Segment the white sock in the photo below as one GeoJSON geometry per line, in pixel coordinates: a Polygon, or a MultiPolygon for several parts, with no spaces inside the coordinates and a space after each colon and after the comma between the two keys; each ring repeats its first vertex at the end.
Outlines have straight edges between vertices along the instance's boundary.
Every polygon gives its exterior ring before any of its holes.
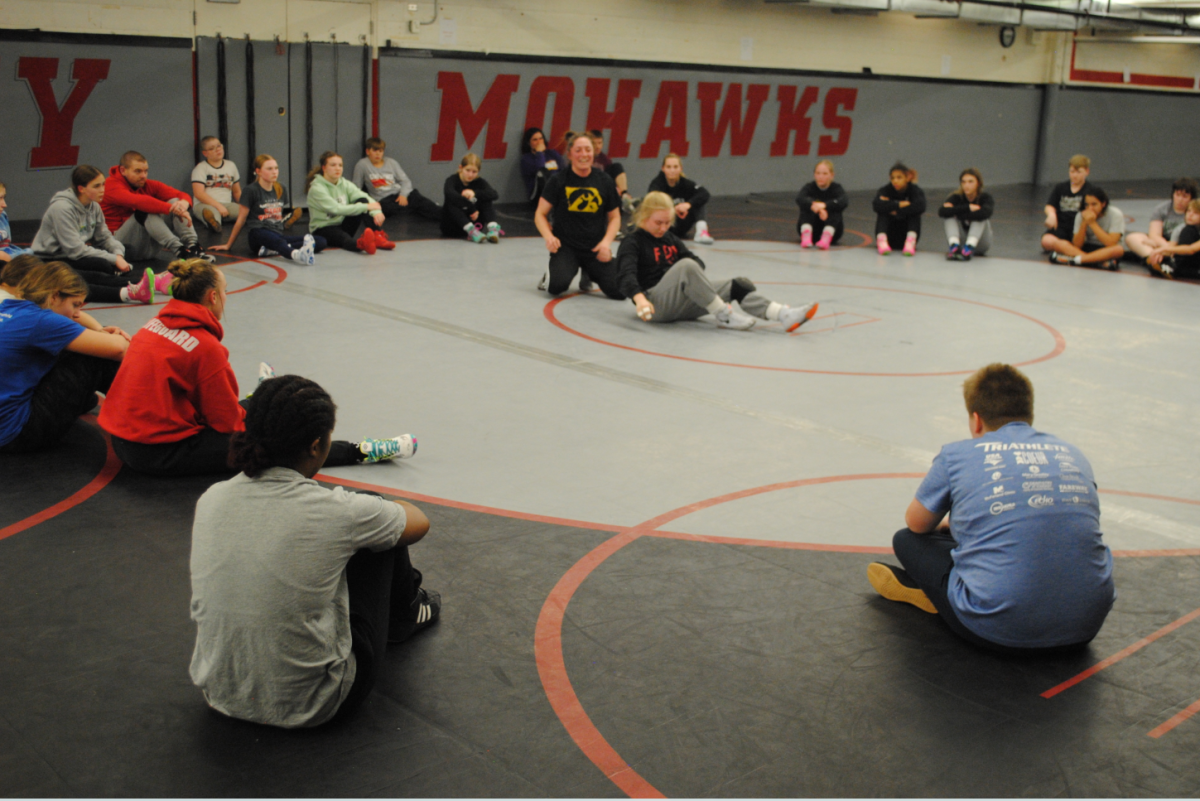
{"type": "Polygon", "coordinates": [[[772,301],[769,304],[765,314],[765,320],[772,321],[778,320],[781,311],[786,307],[782,304],[772,301]]]}
{"type": "Polygon", "coordinates": [[[1082,263],[1081,256],[1076,256],[1072,257],[1070,261],[1074,265],[1081,265],[1082,263]]]}
{"type": "Polygon", "coordinates": [[[883,243],[887,243],[887,236],[884,232],[877,235],[876,240],[877,244],[883,243]]]}
{"type": "Polygon", "coordinates": [[[948,239],[949,245],[952,247],[960,245],[960,241],[957,237],[953,237],[948,239]]]}
{"type": "Polygon", "coordinates": [[[463,230],[469,233],[474,230],[474,223],[467,223],[463,228],[463,230]]]}
{"type": "Polygon", "coordinates": [[[708,231],[707,225],[706,221],[698,221],[696,224],[697,233],[707,233],[708,231]]]}
{"type": "Polygon", "coordinates": [[[717,296],[705,307],[709,313],[715,314],[726,307],[727,303],[718,296],[717,296]]]}
{"type": "Polygon", "coordinates": [[[906,238],[906,242],[915,242],[917,238],[916,232],[908,232],[906,238]]]}
{"type": "Polygon", "coordinates": [[[967,246],[973,249],[977,246],[978,242],[978,237],[969,237],[966,242],[967,246]]]}
{"type": "Polygon", "coordinates": [[[125,286],[120,289],[120,300],[125,303],[132,302],[129,298],[129,287],[125,286]]]}
{"type": "Polygon", "coordinates": [[[801,231],[802,235],[807,234],[811,236],[813,229],[810,224],[802,224],[801,231]]]}
{"type": "Polygon", "coordinates": [[[828,236],[832,239],[836,233],[836,228],[832,226],[825,226],[822,231],[822,237],[828,236]]]}

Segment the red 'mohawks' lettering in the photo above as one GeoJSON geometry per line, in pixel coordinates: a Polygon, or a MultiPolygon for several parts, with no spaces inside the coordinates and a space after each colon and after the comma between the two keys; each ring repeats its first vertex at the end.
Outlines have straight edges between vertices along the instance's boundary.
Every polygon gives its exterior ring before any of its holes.
{"type": "Polygon", "coordinates": [[[613,109],[609,110],[607,106],[609,93],[610,79],[598,78],[587,78],[585,93],[589,100],[589,107],[586,126],[588,130],[611,131],[606,143],[607,153],[612,159],[626,158],[630,151],[630,144],[628,140],[628,131],[633,103],[640,95],[642,80],[623,79],[618,82],[617,95],[613,109]]]}
{"type": "Polygon", "coordinates": [[[763,103],[767,100],[770,86],[765,84],[753,84],[749,86],[746,114],[742,118],[742,83],[730,83],[720,117],[716,116],[716,105],[721,97],[722,83],[699,82],[697,96],[700,102],[701,157],[718,157],[727,131],[731,129],[730,155],[745,156],[749,151],[763,103]]]}
{"type": "Polygon", "coordinates": [[[519,84],[519,76],[514,74],[498,74],[477,109],[473,109],[462,72],[438,72],[437,87],[442,94],[437,140],[431,148],[431,161],[452,161],[455,157],[455,136],[457,127],[461,127],[466,144],[470,148],[486,125],[488,130],[483,155],[483,159],[503,159],[508,151],[504,137],[512,95],[516,92],[519,84]]]}
{"type": "Polygon", "coordinates": [[[18,63],[18,78],[27,82],[41,118],[39,142],[31,151],[29,162],[30,169],[72,167],[78,163],[79,147],[71,144],[74,122],[80,110],[98,83],[108,77],[111,59],[75,59],[71,70],[72,88],[62,106],[58,105],[52,82],[57,78],[59,58],[22,56],[18,63]]]}
{"type": "Polygon", "coordinates": [[[809,108],[817,101],[818,91],[817,86],[807,86],[797,102],[796,97],[799,87],[795,86],[780,85],[777,89],[777,98],[780,107],[775,138],[770,147],[770,157],[787,156],[789,140],[793,131],[795,132],[792,155],[808,155],[811,148],[809,134],[812,120],[807,116],[809,108]]]}
{"type": "Polygon", "coordinates": [[[646,159],[657,158],[663,141],[669,141],[671,151],[682,157],[688,154],[689,144],[687,137],[687,95],[688,85],[686,81],[662,81],[645,142],[640,147],[639,158],[646,159]]]}
{"type": "Polygon", "coordinates": [[[854,111],[857,94],[857,88],[831,88],[826,95],[823,114],[823,123],[826,129],[839,131],[838,138],[823,135],[819,138],[818,156],[839,156],[846,153],[850,141],[852,122],[850,117],[837,114],[840,106],[849,111],[854,111]]]}
{"type": "Polygon", "coordinates": [[[543,128],[548,97],[552,92],[555,96],[555,102],[551,125],[547,135],[547,147],[553,147],[563,133],[571,128],[571,117],[574,100],[575,85],[572,79],[568,77],[539,76],[532,82],[529,92],[525,128],[543,128]]]}

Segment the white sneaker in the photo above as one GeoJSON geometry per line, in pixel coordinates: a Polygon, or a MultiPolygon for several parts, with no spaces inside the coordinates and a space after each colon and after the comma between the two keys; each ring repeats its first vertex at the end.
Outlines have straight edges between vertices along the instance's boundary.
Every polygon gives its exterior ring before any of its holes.
{"type": "Polygon", "coordinates": [[[259,248],[258,256],[259,258],[276,256],[280,255],[276,251],[268,249],[265,245],[259,248]]]}
{"type": "Polygon", "coordinates": [[[264,381],[276,377],[276,374],[272,366],[265,362],[260,362],[258,369],[257,383],[260,384],[264,381]]]}
{"type": "Polygon", "coordinates": [[[700,228],[698,227],[693,240],[698,244],[712,245],[715,241],[706,227],[700,228]]]}
{"type": "Polygon", "coordinates": [[[293,248],[290,258],[295,262],[302,265],[307,265],[311,263],[303,248],[293,248]]]}
{"type": "Polygon", "coordinates": [[[783,310],[780,311],[779,320],[785,331],[790,332],[794,331],[814,317],[818,309],[818,303],[813,303],[806,306],[798,307],[785,306],[783,310]]]}
{"type": "MultiPolygon", "coordinates": [[[[302,254],[304,259],[301,263],[310,266],[315,264],[315,240],[311,234],[306,234],[303,239],[303,246],[297,250],[302,254]]],[[[293,259],[297,251],[293,251],[293,259]]]]}
{"type": "Polygon", "coordinates": [[[714,316],[718,327],[739,330],[748,330],[754,327],[756,323],[756,319],[746,314],[735,308],[730,304],[726,304],[725,308],[716,312],[714,316]]]}

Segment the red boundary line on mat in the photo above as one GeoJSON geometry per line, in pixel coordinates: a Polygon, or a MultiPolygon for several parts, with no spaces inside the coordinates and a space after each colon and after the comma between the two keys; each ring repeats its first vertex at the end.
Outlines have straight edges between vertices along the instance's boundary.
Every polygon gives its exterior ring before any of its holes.
{"type": "MultiPolygon", "coordinates": [[[[275,279],[271,281],[263,279],[253,284],[225,293],[230,296],[256,289],[269,283],[279,284],[288,278],[287,272],[282,268],[262,260],[253,258],[242,258],[231,262],[215,265],[220,268],[228,267],[244,263],[256,263],[270,268],[276,271],[277,275],[275,279]]],[[[87,311],[127,308],[137,305],[122,303],[103,306],[86,306],[87,311]]],[[[140,304],[147,306],[163,306],[169,301],[163,301],[152,304],[140,304]]]]}
{"type": "Polygon", "coordinates": [[[1148,736],[1156,739],[1170,731],[1200,711],[1200,700],[1197,700],[1186,708],[1152,730],[1148,732],[1148,736]]]}
{"type": "MultiPolygon", "coordinates": [[[[607,346],[653,356],[710,365],[777,372],[831,375],[875,377],[935,377],[970,374],[972,370],[963,370],[932,372],[872,372],[819,370],[724,362],[664,353],[621,344],[589,335],[570,327],[557,318],[555,311],[556,305],[583,293],[573,293],[552,299],[544,306],[543,315],[549,322],[562,330],[586,340],[607,346]]],[[[765,285],[818,286],[890,292],[928,297],[965,303],[1004,312],[1030,321],[1046,329],[1054,338],[1055,346],[1051,351],[1037,358],[1014,363],[1014,366],[1027,366],[1055,358],[1065,351],[1066,343],[1062,334],[1048,324],[1031,316],[1009,309],[978,301],[907,290],[881,287],[801,282],[759,282],[765,285]]]]}
{"type": "Polygon", "coordinates": [[[1041,697],[1048,699],[1064,691],[1138,651],[1200,616],[1200,607],[1136,642],[1069,679],[1042,693],[1041,697]]]}
{"type": "MultiPolygon", "coordinates": [[[[99,473],[85,486],[65,499],[16,523],[0,529],[0,541],[55,517],[81,504],[96,494],[113,480],[123,465],[113,450],[109,435],[101,430],[106,446],[106,459],[99,473]]],[[[89,415],[84,418],[95,425],[95,418],[89,415]]]]}

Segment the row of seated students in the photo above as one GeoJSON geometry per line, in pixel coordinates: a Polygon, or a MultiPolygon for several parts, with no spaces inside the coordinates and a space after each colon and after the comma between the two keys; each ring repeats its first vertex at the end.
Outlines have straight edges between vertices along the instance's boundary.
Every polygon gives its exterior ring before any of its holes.
{"type": "Polygon", "coordinates": [[[260,381],[252,395],[242,400],[222,339],[227,286],[221,269],[201,258],[171,263],[171,301],[132,337],[117,327],[103,326],[82,310],[89,290],[79,274],[63,262],[45,262],[23,253],[0,268],[0,455],[6,457],[49,449],[106,393],[97,422],[111,436],[113,449],[129,469],[160,477],[238,474],[209,488],[197,503],[192,535],[192,617],[198,629],[189,673],[211,708],[232,717],[285,727],[315,726],[351,712],[368,696],[380,672],[388,643],[402,642],[439,620],[441,595],[426,589],[407,552],[430,529],[427,517],[411,504],[319,485],[313,479],[320,467],[380,462],[414,455],[417,443],[411,435],[353,443],[333,440],[337,409],[327,391],[308,379],[260,368],[260,381]]]}

